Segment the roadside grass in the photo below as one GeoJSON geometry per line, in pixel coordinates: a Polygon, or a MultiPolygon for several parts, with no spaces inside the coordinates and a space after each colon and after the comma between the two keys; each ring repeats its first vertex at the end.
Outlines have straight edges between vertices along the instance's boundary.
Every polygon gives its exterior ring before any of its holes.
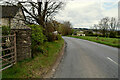
{"type": "Polygon", "coordinates": [[[79,39],[83,39],[95,42],[107,45],[114,47],[120,48],[120,44],[119,46],[120,43],[118,38],[112,38],[100,37],[86,36],[73,36],[69,35],[68,37],[79,38],[79,39]]]}
{"type": "Polygon", "coordinates": [[[63,39],[58,41],[52,42],[47,42],[44,44],[44,48],[47,49],[47,52],[42,54],[43,53],[37,53],[40,54],[32,59],[29,59],[19,62],[10,68],[7,69],[2,72],[2,78],[42,78],[44,74],[46,74],[50,68],[54,63],[56,60],[58,55],[59,55],[58,53],[61,49],[64,43],[64,40],[63,39]],[[45,54],[47,55],[42,55],[45,54]]]}

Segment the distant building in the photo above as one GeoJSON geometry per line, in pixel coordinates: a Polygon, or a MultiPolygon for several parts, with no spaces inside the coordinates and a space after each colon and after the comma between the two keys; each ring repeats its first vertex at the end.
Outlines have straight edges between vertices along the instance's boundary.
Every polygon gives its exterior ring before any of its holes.
{"type": "Polygon", "coordinates": [[[2,27],[3,26],[8,26],[12,28],[19,28],[17,29],[22,28],[26,25],[25,24],[23,20],[25,19],[25,18],[24,14],[21,8],[22,7],[14,6],[2,5],[2,18],[0,19],[2,27]]]}
{"type": "Polygon", "coordinates": [[[58,31],[54,31],[53,34],[58,35],[58,31]]]}
{"type": "Polygon", "coordinates": [[[77,31],[77,36],[85,36],[84,31],[77,31]]]}

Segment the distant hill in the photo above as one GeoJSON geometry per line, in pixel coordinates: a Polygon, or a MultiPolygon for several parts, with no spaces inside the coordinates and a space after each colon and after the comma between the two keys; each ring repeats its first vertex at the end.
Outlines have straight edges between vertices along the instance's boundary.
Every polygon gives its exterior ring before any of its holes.
{"type": "Polygon", "coordinates": [[[72,29],[79,30],[89,30],[91,29],[85,28],[74,28],[72,29]]]}

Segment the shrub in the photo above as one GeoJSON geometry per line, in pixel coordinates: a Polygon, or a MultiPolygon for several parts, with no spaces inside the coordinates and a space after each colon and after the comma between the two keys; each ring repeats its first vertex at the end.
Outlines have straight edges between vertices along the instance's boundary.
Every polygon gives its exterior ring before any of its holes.
{"type": "Polygon", "coordinates": [[[40,47],[39,49],[39,45],[42,45],[46,39],[45,35],[43,33],[43,28],[39,25],[28,25],[32,30],[31,38],[32,42],[32,53],[34,53],[39,50],[41,53],[40,47]]]}
{"type": "Polygon", "coordinates": [[[93,36],[98,37],[96,36],[102,37],[102,35],[100,34],[94,34],[89,36],[93,36]]]}
{"type": "MultiPolygon", "coordinates": [[[[37,52],[46,53],[47,53],[47,49],[45,48],[48,46],[42,45],[37,45],[37,49],[36,47],[37,52]]],[[[37,54],[36,53],[36,55],[37,55],[37,54]]]]}
{"type": "Polygon", "coordinates": [[[2,26],[2,35],[9,35],[11,30],[10,27],[6,26],[2,26]]]}
{"type": "Polygon", "coordinates": [[[31,34],[32,40],[33,42],[39,44],[43,44],[43,43],[46,39],[45,35],[43,33],[43,28],[41,26],[37,25],[30,25],[30,27],[32,30],[32,36],[31,34]]]}
{"type": "Polygon", "coordinates": [[[92,36],[93,34],[93,32],[91,31],[84,31],[84,34],[87,36],[92,36]]]}
{"type": "Polygon", "coordinates": [[[73,32],[73,35],[77,35],[77,32],[73,32]]]}
{"type": "MultiPolygon", "coordinates": [[[[10,27],[6,26],[2,26],[1,28],[0,26],[0,29],[2,28],[2,32],[1,29],[0,31],[1,31],[0,34],[2,34],[3,36],[10,35],[11,31],[10,27]]],[[[7,37],[3,37],[5,38],[0,39],[1,42],[1,39],[3,43],[6,43],[6,45],[3,45],[2,48],[4,49],[8,48],[11,44],[10,45],[10,41],[6,42],[7,37]]],[[[6,50],[2,52],[2,56],[3,55],[7,54],[11,52],[10,50],[6,50]]],[[[7,56],[3,58],[9,57],[10,56],[7,56]]],[[[10,38],[9,37],[9,39],[10,39],[10,38]]]]}
{"type": "Polygon", "coordinates": [[[116,32],[111,31],[109,35],[110,38],[115,38],[117,34],[116,33],[116,32]]]}
{"type": "Polygon", "coordinates": [[[60,34],[59,34],[56,36],[57,40],[61,40],[62,38],[60,34]]]}
{"type": "Polygon", "coordinates": [[[48,33],[47,37],[49,42],[55,41],[56,39],[56,35],[52,33],[48,33]]]}

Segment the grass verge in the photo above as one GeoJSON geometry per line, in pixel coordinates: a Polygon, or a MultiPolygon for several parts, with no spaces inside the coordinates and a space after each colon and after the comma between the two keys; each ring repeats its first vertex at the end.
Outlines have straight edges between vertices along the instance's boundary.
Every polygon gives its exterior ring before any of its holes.
{"type": "Polygon", "coordinates": [[[44,55],[40,53],[38,53],[40,54],[32,59],[30,59],[19,62],[10,68],[7,69],[2,72],[2,77],[5,78],[42,78],[44,74],[45,75],[47,73],[50,68],[54,63],[55,62],[57,57],[59,54],[58,54],[62,47],[64,43],[64,42],[63,38],[62,40],[60,40],[53,42],[47,42],[44,44],[44,48],[48,49],[47,50],[47,53],[44,53],[47,55],[44,55]]]}
{"type": "Polygon", "coordinates": [[[70,37],[76,38],[83,39],[95,42],[107,45],[114,47],[120,48],[119,41],[119,39],[117,38],[109,38],[103,37],[99,37],[85,36],[67,36],[70,37]]]}

